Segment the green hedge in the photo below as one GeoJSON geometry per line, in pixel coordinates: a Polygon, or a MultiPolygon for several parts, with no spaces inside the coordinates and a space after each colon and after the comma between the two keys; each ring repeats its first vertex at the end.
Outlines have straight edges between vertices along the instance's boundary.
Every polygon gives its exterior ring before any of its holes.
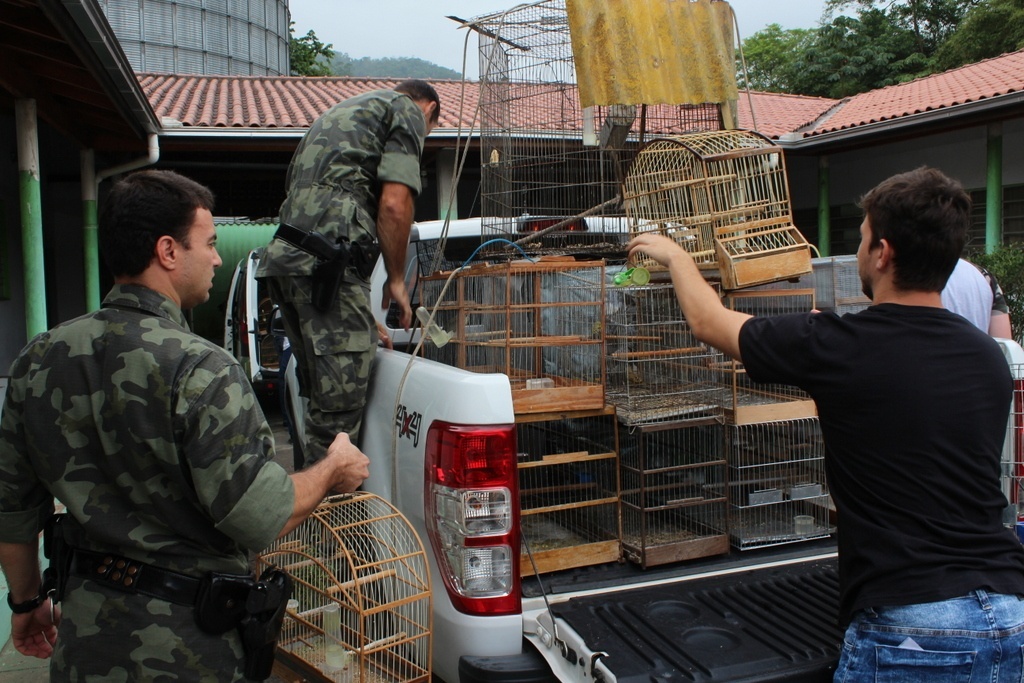
{"type": "Polygon", "coordinates": [[[1010,310],[1012,329],[1016,340],[1020,343],[1024,332],[1024,243],[1016,243],[997,247],[991,254],[980,251],[966,254],[965,258],[989,271],[996,279],[1003,291],[1010,310]]]}

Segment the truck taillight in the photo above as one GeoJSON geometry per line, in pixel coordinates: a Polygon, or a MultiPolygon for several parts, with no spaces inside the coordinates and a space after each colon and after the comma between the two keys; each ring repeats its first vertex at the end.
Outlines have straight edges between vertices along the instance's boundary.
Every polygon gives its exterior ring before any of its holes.
{"type": "Polygon", "coordinates": [[[426,441],[425,484],[426,526],[447,591],[456,609],[466,613],[483,615],[516,614],[521,611],[519,568],[518,493],[515,425],[479,427],[466,426],[437,421],[430,426],[426,441]]]}

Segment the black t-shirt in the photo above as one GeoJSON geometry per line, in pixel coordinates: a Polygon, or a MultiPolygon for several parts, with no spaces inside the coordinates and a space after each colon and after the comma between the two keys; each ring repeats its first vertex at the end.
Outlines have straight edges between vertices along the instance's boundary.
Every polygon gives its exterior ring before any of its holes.
{"type": "Polygon", "coordinates": [[[816,401],[825,445],[826,470],[831,494],[837,508],[841,594],[840,617],[844,625],[861,608],[933,602],[960,596],[977,589],[1024,596],[1024,549],[1001,519],[1006,502],[1000,486],[1000,460],[1011,398],[1012,378],[997,343],[962,318],[940,308],[882,304],[842,317],[829,313],[803,314],[749,319],[740,330],[740,347],[745,369],[754,381],[791,384],[805,389],[816,401]]]}

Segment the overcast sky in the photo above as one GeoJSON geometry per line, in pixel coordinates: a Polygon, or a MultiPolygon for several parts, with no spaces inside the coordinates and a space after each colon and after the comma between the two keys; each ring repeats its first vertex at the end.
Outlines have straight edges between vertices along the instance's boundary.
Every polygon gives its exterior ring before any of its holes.
{"type": "MultiPolygon", "coordinates": [[[[515,0],[288,0],[297,36],[303,36],[312,29],[319,40],[352,57],[417,57],[462,72],[465,32],[445,16],[454,15],[465,19],[507,9],[518,4],[515,0]]],[[[741,34],[744,38],[772,23],[778,23],[784,28],[810,28],[818,25],[825,0],[729,0],[737,16],[741,34]]],[[[473,79],[477,76],[476,39],[470,38],[466,74],[473,79]]]]}

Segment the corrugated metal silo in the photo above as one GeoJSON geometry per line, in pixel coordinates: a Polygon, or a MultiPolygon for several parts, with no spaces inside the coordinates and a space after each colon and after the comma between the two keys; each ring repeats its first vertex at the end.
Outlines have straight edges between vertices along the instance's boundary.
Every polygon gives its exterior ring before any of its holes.
{"type": "Polygon", "coordinates": [[[133,68],[139,72],[216,75],[280,76],[289,74],[288,42],[290,13],[287,0],[98,0],[133,68]]]}

